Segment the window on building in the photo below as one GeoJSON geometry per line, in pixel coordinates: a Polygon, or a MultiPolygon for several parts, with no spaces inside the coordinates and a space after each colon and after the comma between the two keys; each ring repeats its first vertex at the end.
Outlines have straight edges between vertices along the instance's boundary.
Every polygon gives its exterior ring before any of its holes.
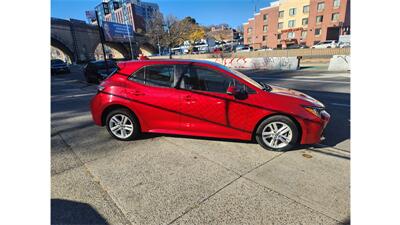
{"type": "Polygon", "coordinates": [[[288,32],[288,36],[287,34],[288,38],[288,39],[292,39],[295,38],[295,32],[288,32]]]}
{"type": "Polygon", "coordinates": [[[269,26],[265,25],[263,27],[263,32],[267,32],[268,31],[268,27],[269,26]]]}
{"type": "Polygon", "coordinates": [[[266,21],[268,20],[268,14],[264,14],[263,16],[263,20],[266,21]]]}
{"type": "Polygon", "coordinates": [[[308,25],[308,18],[303,18],[302,21],[302,25],[304,26],[308,25]]]}
{"type": "Polygon", "coordinates": [[[307,31],[302,31],[301,33],[301,37],[302,39],[306,39],[307,35],[307,31]]]}
{"type": "Polygon", "coordinates": [[[266,41],[267,39],[267,35],[264,35],[262,38],[263,41],[266,41]]]}
{"type": "Polygon", "coordinates": [[[339,19],[339,13],[333,13],[332,16],[331,20],[334,21],[338,21],[339,19]]]}
{"type": "Polygon", "coordinates": [[[303,13],[309,13],[309,5],[305,5],[304,7],[303,5],[303,13]]]}
{"type": "Polygon", "coordinates": [[[279,22],[278,25],[278,29],[283,29],[283,22],[279,22]]]}
{"type": "Polygon", "coordinates": [[[323,11],[325,7],[325,3],[323,2],[321,2],[317,4],[317,10],[318,12],[323,11]]]}
{"type": "Polygon", "coordinates": [[[279,18],[285,17],[284,16],[284,11],[279,11],[279,18]]]}
{"type": "Polygon", "coordinates": [[[278,33],[277,35],[277,39],[280,40],[281,38],[281,33],[278,33]]]}
{"type": "Polygon", "coordinates": [[[323,22],[323,16],[321,15],[322,16],[317,16],[316,19],[316,23],[319,24],[323,22]]]}
{"type": "Polygon", "coordinates": [[[250,36],[247,40],[248,43],[252,43],[252,38],[250,36]]]}
{"type": "Polygon", "coordinates": [[[247,30],[248,33],[251,33],[252,32],[252,28],[250,26],[247,30]]]}
{"type": "Polygon", "coordinates": [[[321,28],[316,28],[315,31],[315,36],[319,36],[321,33],[321,28]]]}
{"type": "Polygon", "coordinates": [[[333,6],[334,8],[338,8],[340,5],[340,0],[334,0],[333,2],[333,6]]]}
{"type": "Polygon", "coordinates": [[[289,20],[288,23],[288,27],[293,28],[291,27],[295,27],[295,20],[289,20]]]}
{"type": "Polygon", "coordinates": [[[291,8],[289,11],[289,15],[292,16],[296,15],[296,8],[291,8]]]}

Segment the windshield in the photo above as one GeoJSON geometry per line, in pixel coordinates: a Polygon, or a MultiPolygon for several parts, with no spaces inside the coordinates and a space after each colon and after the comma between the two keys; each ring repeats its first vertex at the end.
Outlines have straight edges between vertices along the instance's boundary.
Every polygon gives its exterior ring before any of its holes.
{"type": "Polygon", "coordinates": [[[240,72],[229,68],[220,64],[216,63],[211,63],[214,65],[231,73],[244,80],[248,82],[254,86],[260,89],[264,89],[264,87],[259,83],[255,81],[249,77],[244,74],[240,72]]]}

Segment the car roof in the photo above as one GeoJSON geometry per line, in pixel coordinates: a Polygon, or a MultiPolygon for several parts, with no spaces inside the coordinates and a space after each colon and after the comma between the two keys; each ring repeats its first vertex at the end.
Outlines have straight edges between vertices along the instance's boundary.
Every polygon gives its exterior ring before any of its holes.
{"type": "Polygon", "coordinates": [[[120,66],[128,66],[132,64],[140,64],[144,65],[159,64],[172,64],[177,63],[181,64],[200,63],[213,65],[217,65],[217,63],[205,60],[185,59],[152,59],[148,60],[136,60],[126,61],[122,61],[117,64],[120,66]]]}

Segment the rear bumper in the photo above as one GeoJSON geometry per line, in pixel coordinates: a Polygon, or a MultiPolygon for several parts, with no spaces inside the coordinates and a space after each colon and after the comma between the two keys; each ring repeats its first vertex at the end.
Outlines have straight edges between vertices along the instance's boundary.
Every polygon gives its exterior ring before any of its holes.
{"type": "Polygon", "coordinates": [[[92,118],[95,124],[99,126],[101,126],[103,125],[102,120],[102,114],[103,110],[101,102],[101,93],[97,93],[92,99],[90,105],[92,118]]]}

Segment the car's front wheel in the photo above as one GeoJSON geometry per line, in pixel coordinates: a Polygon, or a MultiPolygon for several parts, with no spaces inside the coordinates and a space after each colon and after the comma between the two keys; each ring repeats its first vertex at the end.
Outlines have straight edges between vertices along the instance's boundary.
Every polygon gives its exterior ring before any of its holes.
{"type": "Polygon", "coordinates": [[[299,131],[295,123],[289,118],[285,116],[277,115],[278,116],[273,116],[266,119],[259,125],[256,131],[255,137],[257,142],[264,148],[269,150],[278,151],[286,151],[291,149],[297,145],[299,135],[299,131]]]}
{"type": "Polygon", "coordinates": [[[136,118],[133,114],[133,113],[126,109],[117,109],[108,113],[106,120],[106,125],[107,129],[110,134],[110,135],[119,140],[121,140],[126,141],[135,139],[139,134],[140,132],[138,120],[136,118]]]}

